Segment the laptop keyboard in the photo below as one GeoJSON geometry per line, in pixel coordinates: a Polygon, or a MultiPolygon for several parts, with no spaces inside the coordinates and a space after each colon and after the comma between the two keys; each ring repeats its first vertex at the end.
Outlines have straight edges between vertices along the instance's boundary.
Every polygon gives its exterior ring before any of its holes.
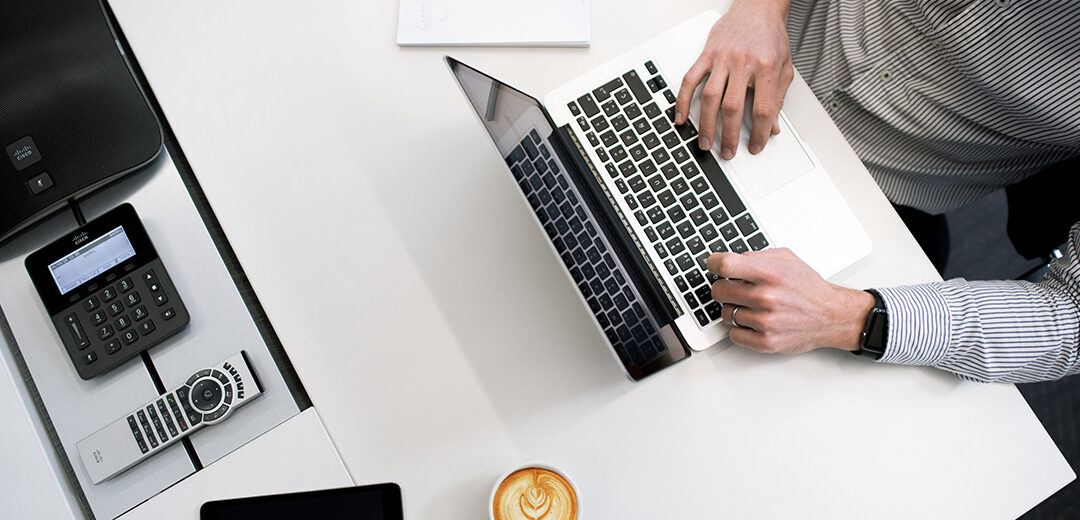
{"type": "Polygon", "coordinates": [[[585,206],[573,189],[548,146],[535,129],[528,133],[505,159],[530,205],[538,217],[608,339],[614,345],[621,347],[633,364],[644,365],[667,351],[656,330],[656,326],[648,317],[626,276],[596,228],[585,206]]]}
{"type": "Polygon", "coordinates": [[[625,217],[640,227],[633,230],[646,247],[658,271],[669,275],[664,281],[702,328],[720,320],[721,306],[711,298],[711,284],[717,278],[706,271],[707,257],[714,252],[760,250],[769,246],[769,242],[736,192],[711,152],[700,150],[696,143],[697,131],[691,122],[678,126],[673,125],[675,96],[653,62],[648,61],[567,104],[586,140],[581,144],[591,149],[603,164],[602,177],[625,217]]]}

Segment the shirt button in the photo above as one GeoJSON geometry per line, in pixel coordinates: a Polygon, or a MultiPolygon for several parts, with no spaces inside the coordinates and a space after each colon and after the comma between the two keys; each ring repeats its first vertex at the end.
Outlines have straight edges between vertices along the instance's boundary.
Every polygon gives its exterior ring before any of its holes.
{"type": "Polygon", "coordinates": [[[1011,5],[1011,0],[995,0],[996,5],[1000,7],[1007,7],[1011,5]]]}
{"type": "Polygon", "coordinates": [[[828,105],[829,109],[834,110],[838,109],[840,105],[838,101],[833,100],[828,103],[828,105]]]}
{"type": "Polygon", "coordinates": [[[883,81],[890,81],[893,76],[891,70],[887,69],[883,70],[879,73],[879,78],[883,81]]]}

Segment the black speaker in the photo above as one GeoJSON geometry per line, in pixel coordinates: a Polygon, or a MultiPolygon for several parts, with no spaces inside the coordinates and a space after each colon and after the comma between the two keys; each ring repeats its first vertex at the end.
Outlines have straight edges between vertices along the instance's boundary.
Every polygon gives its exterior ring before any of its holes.
{"type": "Polygon", "coordinates": [[[0,159],[0,242],[66,204],[153,161],[163,147],[162,129],[123,56],[99,0],[35,0],[30,2],[6,3],[0,19],[0,145],[6,153],[0,159]]]}

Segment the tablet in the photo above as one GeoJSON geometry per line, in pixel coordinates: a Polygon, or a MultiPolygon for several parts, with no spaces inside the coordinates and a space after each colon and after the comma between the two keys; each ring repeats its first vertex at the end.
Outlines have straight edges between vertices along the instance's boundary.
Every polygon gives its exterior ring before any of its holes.
{"type": "Polygon", "coordinates": [[[200,510],[201,520],[240,520],[255,519],[266,520],[303,518],[369,520],[403,520],[403,516],[400,487],[393,483],[381,484],[316,491],[243,498],[206,502],[200,510]]]}

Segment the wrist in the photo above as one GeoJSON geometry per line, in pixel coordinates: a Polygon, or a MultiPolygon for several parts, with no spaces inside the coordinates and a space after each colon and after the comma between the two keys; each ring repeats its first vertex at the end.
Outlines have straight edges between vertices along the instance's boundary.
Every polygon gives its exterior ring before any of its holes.
{"type": "Polygon", "coordinates": [[[745,9],[750,12],[755,12],[777,18],[786,24],[789,9],[791,4],[791,0],[734,0],[730,9],[745,9]]]}
{"type": "Polygon", "coordinates": [[[833,299],[834,303],[830,311],[830,319],[824,345],[853,352],[860,349],[861,335],[866,325],[866,321],[871,310],[876,302],[873,295],[864,291],[835,286],[836,294],[833,299]]]}

